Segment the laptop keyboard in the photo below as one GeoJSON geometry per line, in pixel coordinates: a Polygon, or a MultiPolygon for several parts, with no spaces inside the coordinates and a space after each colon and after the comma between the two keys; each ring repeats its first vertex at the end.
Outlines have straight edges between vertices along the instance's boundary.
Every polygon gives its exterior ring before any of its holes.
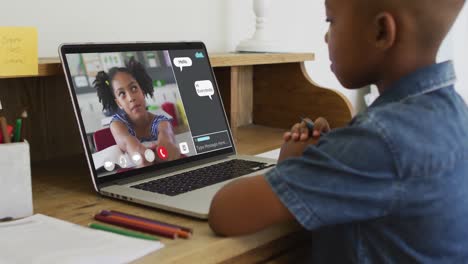
{"type": "Polygon", "coordinates": [[[130,187],[134,188],[170,196],[174,196],[221,182],[239,177],[245,175],[270,167],[275,165],[259,162],[235,159],[198,169],[151,181],[132,186],[130,187]]]}

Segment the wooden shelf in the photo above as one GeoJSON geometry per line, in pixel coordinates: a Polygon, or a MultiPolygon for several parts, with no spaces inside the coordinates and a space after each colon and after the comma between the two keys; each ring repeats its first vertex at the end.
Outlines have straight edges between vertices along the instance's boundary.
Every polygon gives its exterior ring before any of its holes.
{"type": "MultiPolygon", "coordinates": [[[[290,63],[314,60],[314,54],[310,53],[219,53],[219,54],[210,54],[210,61],[213,67],[221,67],[242,66],[267,64],[290,63]]],[[[1,78],[14,78],[37,77],[41,77],[63,75],[60,59],[58,58],[39,58],[38,71],[38,75],[0,77],[1,78]]]]}
{"type": "Polygon", "coordinates": [[[314,60],[315,57],[313,53],[224,53],[222,54],[214,54],[210,55],[210,61],[213,67],[220,67],[243,66],[255,65],[268,64],[273,64],[288,63],[308,61],[314,60]]]}

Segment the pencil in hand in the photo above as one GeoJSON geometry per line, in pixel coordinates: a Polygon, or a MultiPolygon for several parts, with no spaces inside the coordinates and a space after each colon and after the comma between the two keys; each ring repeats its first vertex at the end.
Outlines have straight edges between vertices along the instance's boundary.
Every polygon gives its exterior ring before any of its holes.
{"type": "MultiPolygon", "coordinates": [[[[319,134],[318,135],[314,135],[314,131],[316,127],[315,128],[315,123],[311,120],[307,118],[301,117],[301,122],[303,122],[306,126],[308,130],[308,134],[309,138],[311,138],[325,135],[324,131],[321,126],[319,126],[318,130],[319,134]]],[[[325,130],[329,130],[328,126],[325,130]]],[[[324,125],[321,123],[320,123],[320,125],[324,125]]],[[[329,125],[327,124],[326,124],[327,126],[329,125]]],[[[321,121],[320,119],[319,122],[321,121]]]]}

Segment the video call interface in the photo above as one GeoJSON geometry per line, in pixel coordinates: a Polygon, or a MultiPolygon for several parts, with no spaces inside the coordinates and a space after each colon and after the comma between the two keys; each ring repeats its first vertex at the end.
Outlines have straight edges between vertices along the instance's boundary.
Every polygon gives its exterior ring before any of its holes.
{"type": "Polygon", "coordinates": [[[232,147],[224,112],[211,72],[207,56],[203,50],[158,50],[152,51],[118,52],[67,54],[66,57],[86,134],[87,141],[98,177],[106,176],[161,163],[232,147]]]}

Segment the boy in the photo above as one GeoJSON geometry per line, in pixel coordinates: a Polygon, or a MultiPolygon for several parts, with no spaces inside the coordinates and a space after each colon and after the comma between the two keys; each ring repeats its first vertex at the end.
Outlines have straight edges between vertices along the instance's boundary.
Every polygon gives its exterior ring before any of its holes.
{"type": "Polygon", "coordinates": [[[314,230],[313,263],[406,263],[421,262],[468,263],[468,112],[466,104],[453,89],[455,78],[451,62],[435,64],[437,50],[464,4],[465,0],[326,0],[327,20],[330,24],[326,37],[329,48],[332,69],[341,83],[348,88],[362,87],[373,83],[377,85],[381,95],[366,112],[356,116],[347,127],[330,131],[315,146],[306,142],[307,132],[303,124],[294,126],[282,148],[278,166],[265,175],[240,179],[229,184],[219,191],[212,203],[209,222],[214,232],[224,235],[238,235],[254,232],[272,224],[294,219],[308,230],[314,230]]]}

